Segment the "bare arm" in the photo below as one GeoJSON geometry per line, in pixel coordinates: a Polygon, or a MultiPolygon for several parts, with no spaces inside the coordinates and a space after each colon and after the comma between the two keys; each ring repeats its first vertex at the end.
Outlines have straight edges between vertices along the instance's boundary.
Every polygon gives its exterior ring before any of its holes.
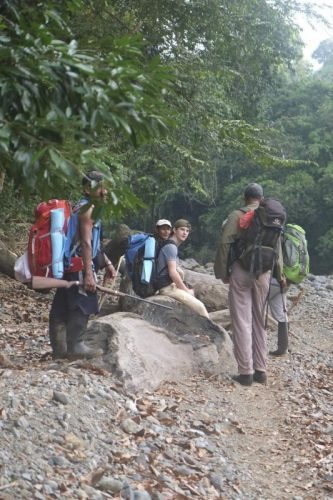
{"type": "Polygon", "coordinates": [[[84,283],[83,283],[85,291],[92,293],[96,291],[96,284],[93,271],[92,262],[92,249],[91,245],[92,235],[93,221],[91,217],[93,209],[93,205],[90,208],[79,215],[79,225],[81,246],[83,263],[84,273],[84,283]]]}
{"type": "Polygon", "coordinates": [[[170,277],[177,287],[178,288],[187,292],[192,295],[194,294],[193,290],[190,289],[186,286],[177,270],[177,265],[176,261],[172,260],[167,262],[168,268],[168,272],[170,277]]]}
{"type": "Polygon", "coordinates": [[[105,273],[105,277],[108,279],[112,279],[116,277],[116,271],[112,263],[105,253],[103,253],[104,263],[105,273]]]}

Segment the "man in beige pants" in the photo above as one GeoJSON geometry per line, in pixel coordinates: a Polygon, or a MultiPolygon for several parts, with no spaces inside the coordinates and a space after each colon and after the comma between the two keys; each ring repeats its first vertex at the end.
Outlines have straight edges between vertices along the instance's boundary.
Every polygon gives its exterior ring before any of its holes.
{"type": "Polygon", "coordinates": [[[195,297],[193,289],[189,289],[183,281],[184,275],[183,271],[179,268],[178,247],[181,243],[185,242],[189,235],[191,228],[190,223],[184,219],[178,219],[174,225],[171,237],[167,241],[162,247],[159,253],[157,261],[157,270],[159,294],[168,296],[184,304],[202,316],[209,317],[208,313],[203,303],[195,297]]]}
{"type": "MultiPolygon", "coordinates": [[[[232,378],[241,385],[250,386],[255,381],[261,383],[266,383],[267,336],[265,328],[265,308],[268,297],[270,277],[270,271],[265,272],[258,276],[244,269],[238,260],[235,260],[232,254],[232,244],[239,239],[240,233],[239,219],[246,212],[256,209],[263,198],[263,189],[259,184],[251,183],[244,190],[245,207],[240,210],[236,210],[230,213],[223,225],[220,243],[217,251],[214,268],[216,278],[220,278],[225,284],[229,283],[229,302],[232,324],[234,352],[238,367],[239,374],[232,378]]],[[[275,265],[277,274],[281,277],[281,252],[275,265]]]]}

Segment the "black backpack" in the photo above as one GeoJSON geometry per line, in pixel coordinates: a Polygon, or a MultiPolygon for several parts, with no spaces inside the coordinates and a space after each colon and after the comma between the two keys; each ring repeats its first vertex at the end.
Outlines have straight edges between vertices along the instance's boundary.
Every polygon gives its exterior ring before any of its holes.
{"type": "Polygon", "coordinates": [[[261,201],[257,209],[250,211],[241,210],[245,213],[240,219],[240,237],[235,243],[235,254],[241,265],[245,270],[249,271],[258,276],[270,270],[272,271],[277,257],[278,247],[278,243],[286,218],[286,210],[279,201],[271,198],[266,198],[261,201]]]}

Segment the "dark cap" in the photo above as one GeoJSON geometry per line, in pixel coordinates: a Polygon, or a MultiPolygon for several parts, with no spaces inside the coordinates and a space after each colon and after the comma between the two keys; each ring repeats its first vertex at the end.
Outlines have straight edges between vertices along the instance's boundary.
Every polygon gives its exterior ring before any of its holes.
{"type": "Polygon", "coordinates": [[[92,184],[92,182],[98,183],[102,181],[104,177],[104,176],[101,172],[93,170],[91,171],[89,171],[84,174],[82,180],[82,184],[83,186],[92,184]]]}
{"type": "Polygon", "coordinates": [[[184,219],[180,219],[176,221],[174,225],[174,229],[177,229],[181,227],[187,227],[190,231],[191,229],[191,225],[189,221],[184,219]]]}
{"type": "Polygon", "coordinates": [[[263,190],[262,186],[256,183],[251,183],[247,185],[244,191],[244,197],[247,198],[259,198],[263,197],[263,190]]]}

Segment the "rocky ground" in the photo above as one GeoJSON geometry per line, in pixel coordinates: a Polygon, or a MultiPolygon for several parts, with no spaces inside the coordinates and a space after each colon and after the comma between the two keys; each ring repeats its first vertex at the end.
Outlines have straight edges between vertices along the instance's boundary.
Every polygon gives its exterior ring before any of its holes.
{"type": "MultiPolygon", "coordinates": [[[[47,334],[47,320],[51,294],[39,294],[0,274],[0,499],[93,499],[118,498],[142,500],[202,498],[207,499],[328,499],[333,497],[333,404],[333,338],[332,327],[333,281],[328,277],[310,277],[304,285],[304,292],[297,303],[298,289],[290,290],[295,299],[291,311],[291,351],[286,357],[269,360],[269,379],[266,386],[255,384],[249,388],[236,385],[227,377],[205,378],[199,375],[181,383],[166,384],[153,393],[129,394],[113,375],[98,369],[86,362],[55,362],[51,360],[47,334]]],[[[270,347],[276,347],[276,333],[271,331],[269,338],[270,347]]]]}

